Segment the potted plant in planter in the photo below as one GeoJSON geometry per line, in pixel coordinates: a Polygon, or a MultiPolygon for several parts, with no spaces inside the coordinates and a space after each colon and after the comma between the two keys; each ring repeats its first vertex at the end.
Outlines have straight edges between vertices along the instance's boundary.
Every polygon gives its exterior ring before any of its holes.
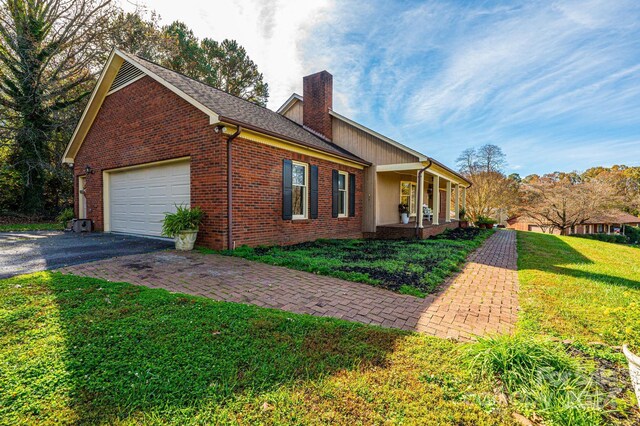
{"type": "Polygon", "coordinates": [[[409,209],[407,204],[402,204],[401,202],[398,207],[400,215],[401,215],[401,223],[406,224],[410,223],[409,222],[409,209]]]}
{"type": "Polygon", "coordinates": [[[468,222],[466,219],[466,211],[463,207],[459,212],[459,226],[462,228],[467,228],[468,226],[468,222]]]}
{"type": "Polygon", "coordinates": [[[165,213],[165,216],[162,229],[162,234],[175,239],[175,245],[177,250],[187,251],[193,249],[196,240],[199,227],[204,215],[203,211],[198,207],[191,208],[184,205],[176,205],[176,213],[165,213]]]}
{"type": "Polygon", "coordinates": [[[492,229],[493,225],[497,223],[498,222],[490,218],[483,216],[479,216],[475,222],[476,224],[479,228],[488,229],[492,229]]]}

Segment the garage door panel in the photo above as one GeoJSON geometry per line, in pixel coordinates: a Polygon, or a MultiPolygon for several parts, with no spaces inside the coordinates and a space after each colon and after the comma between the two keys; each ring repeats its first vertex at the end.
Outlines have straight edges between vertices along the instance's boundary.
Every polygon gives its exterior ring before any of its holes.
{"type": "Polygon", "coordinates": [[[190,166],[189,161],[110,173],[110,223],[112,231],[155,236],[160,236],[165,213],[175,211],[175,205],[190,205],[190,166]]]}

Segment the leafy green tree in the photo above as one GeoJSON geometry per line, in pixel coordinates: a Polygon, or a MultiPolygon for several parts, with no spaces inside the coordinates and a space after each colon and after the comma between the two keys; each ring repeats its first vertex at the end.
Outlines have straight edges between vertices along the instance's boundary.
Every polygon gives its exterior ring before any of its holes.
{"type": "Polygon", "coordinates": [[[160,16],[153,11],[148,13],[142,10],[127,13],[120,11],[114,15],[110,23],[109,33],[105,46],[101,48],[106,54],[114,47],[122,48],[128,52],[158,63],[166,63],[172,58],[179,54],[175,40],[162,30],[159,23],[160,16]]]}
{"type": "Polygon", "coordinates": [[[260,105],[265,106],[268,98],[268,85],[263,80],[263,75],[258,71],[258,67],[248,56],[245,49],[234,40],[225,39],[221,43],[205,38],[200,45],[202,52],[202,74],[206,83],[232,94],[260,105]]]}
{"type": "Polygon", "coordinates": [[[226,39],[220,42],[207,38],[200,41],[184,23],[177,21],[164,28],[164,32],[170,40],[173,40],[175,48],[171,50],[171,56],[160,64],[229,93],[260,105],[265,106],[268,99],[268,85],[259,71],[257,66],[249,57],[245,49],[234,40],[226,39]]]}
{"type": "Polygon", "coordinates": [[[53,213],[72,201],[73,182],[70,169],[60,165],[60,158],[71,136],[106,58],[113,47],[119,47],[258,104],[264,105],[268,97],[268,87],[256,66],[237,42],[225,40],[221,44],[207,38],[201,42],[185,24],[177,22],[161,28],[157,14],[140,11],[126,13],[112,5],[112,0],[0,0],[0,155],[0,208],[17,209],[29,214],[53,213]]]}
{"type": "Polygon", "coordinates": [[[110,40],[113,45],[157,63],[166,67],[229,93],[260,105],[265,106],[268,99],[268,86],[255,63],[251,60],[246,51],[237,41],[226,39],[221,42],[208,38],[199,40],[188,26],[179,20],[160,28],[158,16],[154,12],[146,19],[143,12],[127,13],[120,12],[113,21],[110,40]]]}
{"type": "Polygon", "coordinates": [[[42,213],[45,206],[45,186],[59,166],[59,159],[52,156],[54,140],[64,133],[64,128],[70,125],[69,116],[64,114],[75,105],[82,102],[90,90],[98,53],[94,47],[103,34],[111,12],[110,0],[3,0],[0,4],[0,104],[3,108],[2,123],[11,151],[8,160],[18,173],[22,181],[20,199],[21,211],[32,214],[42,213]]]}
{"type": "Polygon", "coordinates": [[[162,62],[163,65],[173,70],[184,74],[199,80],[203,79],[203,53],[199,41],[192,31],[182,22],[176,21],[162,29],[164,33],[174,45],[171,56],[162,62]]]}

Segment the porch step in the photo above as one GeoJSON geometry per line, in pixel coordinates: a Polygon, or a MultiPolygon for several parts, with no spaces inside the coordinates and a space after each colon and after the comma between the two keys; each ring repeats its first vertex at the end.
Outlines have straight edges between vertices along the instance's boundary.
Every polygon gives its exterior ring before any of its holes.
{"type": "MultiPolygon", "coordinates": [[[[414,223],[404,224],[398,224],[377,226],[376,229],[375,235],[367,235],[373,238],[382,239],[412,239],[416,237],[415,221],[414,223]]],[[[430,236],[437,235],[443,232],[447,229],[454,229],[459,227],[459,221],[451,221],[453,222],[436,225],[426,225],[418,230],[417,238],[424,239],[430,236]]]]}

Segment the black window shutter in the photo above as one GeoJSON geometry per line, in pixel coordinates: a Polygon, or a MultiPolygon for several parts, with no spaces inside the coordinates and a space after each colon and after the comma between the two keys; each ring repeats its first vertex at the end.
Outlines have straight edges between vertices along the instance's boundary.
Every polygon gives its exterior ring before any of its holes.
{"type": "Polygon", "coordinates": [[[312,219],[317,219],[318,215],[318,166],[312,165],[310,167],[310,179],[309,177],[310,193],[309,201],[310,217],[312,219]]]}
{"type": "Polygon", "coordinates": [[[356,205],[355,206],[356,198],[356,178],[355,174],[349,174],[349,198],[348,202],[349,208],[349,217],[355,217],[356,205]]]}
{"type": "Polygon", "coordinates": [[[338,215],[339,194],[338,185],[339,174],[338,170],[333,170],[332,173],[332,217],[337,219],[338,215]]]}
{"type": "Polygon", "coordinates": [[[292,161],[285,159],[283,162],[283,180],[282,178],[283,185],[282,208],[282,216],[283,220],[292,220],[292,161]]]}

